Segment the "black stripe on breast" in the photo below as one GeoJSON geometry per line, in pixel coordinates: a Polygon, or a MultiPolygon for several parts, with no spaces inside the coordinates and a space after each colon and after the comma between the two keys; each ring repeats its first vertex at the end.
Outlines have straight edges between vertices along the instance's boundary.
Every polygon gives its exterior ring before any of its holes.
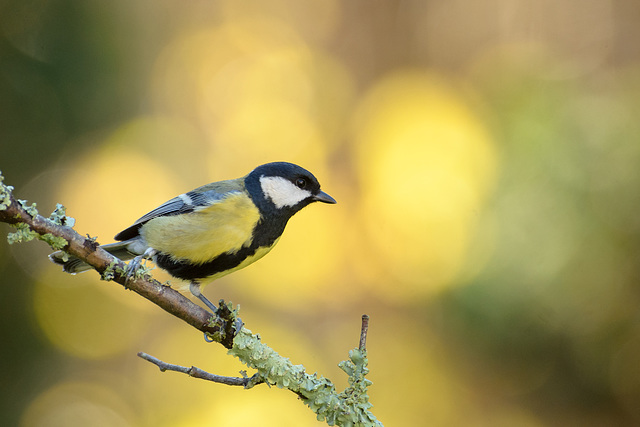
{"type": "Polygon", "coordinates": [[[259,248],[264,248],[271,247],[282,234],[290,216],[284,216],[272,215],[271,221],[261,221],[254,227],[252,245],[245,247],[234,253],[224,253],[209,261],[201,264],[193,263],[187,260],[177,260],[165,253],[158,253],[155,258],[156,264],[174,277],[192,281],[206,278],[219,273],[235,268],[247,258],[253,256],[259,248]]]}
{"type": "Polygon", "coordinates": [[[155,260],[156,264],[174,277],[190,281],[203,279],[212,275],[235,268],[248,257],[252,256],[256,252],[257,248],[245,247],[233,254],[227,253],[223,254],[208,262],[201,264],[192,263],[186,260],[176,260],[169,255],[162,253],[156,255],[155,260]]]}

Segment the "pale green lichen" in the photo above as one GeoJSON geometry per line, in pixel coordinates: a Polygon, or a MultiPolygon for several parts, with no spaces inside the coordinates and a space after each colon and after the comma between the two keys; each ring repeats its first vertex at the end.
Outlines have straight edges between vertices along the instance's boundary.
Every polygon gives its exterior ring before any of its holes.
{"type": "Polygon", "coordinates": [[[366,355],[366,350],[361,350],[356,348],[349,352],[349,356],[350,360],[340,362],[338,366],[349,375],[348,381],[350,386],[340,393],[339,397],[350,410],[349,413],[355,413],[359,411],[365,411],[361,414],[366,417],[370,425],[379,425],[375,417],[367,410],[373,406],[368,400],[367,388],[373,383],[364,377],[369,373],[368,362],[366,355]]]}
{"type": "Polygon", "coordinates": [[[32,203],[31,205],[28,205],[28,201],[19,199],[17,201],[23,208],[32,218],[37,216],[38,215],[38,211],[36,207],[36,203],[32,203]]]}
{"type": "Polygon", "coordinates": [[[23,242],[27,242],[39,237],[38,233],[32,231],[28,225],[24,223],[20,223],[12,225],[16,228],[15,232],[8,233],[7,238],[9,244],[19,243],[23,242]]]}
{"type": "Polygon", "coordinates": [[[50,220],[55,223],[62,226],[66,226],[73,227],[75,224],[75,219],[66,215],[66,209],[63,205],[58,203],[56,207],[49,217],[50,220]]]}
{"type": "Polygon", "coordinates": [[[3,184],[4,178],[0,171],[0,210],[6,210],[11,202],[10,198],[14,187],[3,184]]]}
{"type": "MultiPolygon", "coordinates": [[[[356,427],[383,426],[368,410],[372,405],[368,402],[367,387],[372,383],[364,378],[368,371],[366,353],[358,349],[352,350],[349,354],[351,360],[342,362],[338,365],[349,375],[349,387],[340,393],[336,392],[334,384],[329,380],[316,374],[310,375],[306,373],[303,366],[292,364],[289,360],[277,354],[274,350],[260,342],[260,338],[245,328],[234,338],[234,346],[229,352],[248,366],[257,370],[259,379],[268,384],[288,389],[299,395],[305,404],[316,413],[319,421],[325,421],[330,425],[356,427]]],[[[248,384],[247,388],[258,382],[257,380],[252,383],[248,384]]]]}
{"type": "Polygon", "coordinates": [[[146,258],[143,263],[138,266],[134,273],[134,276],[136,279],[143,278],[146,276],[150,276],[150,274],[153,269],[153,267],[148,267],[146,264],[146,258]]]}
{"type": "MultiPolygon", "coordinates": [[[[221,343],[224,338],[224,334],[220,331],[222,330],[217,330],[217,331],[213,333],[205,332],[206,337],[211,341],[221,343]]],[[[219,327],[222,325],[219,325],[212,321],[213,322],[209,322],[208,326],[215,327],[219,327]]]]}
{"type": "MultiPolygon", "coordinates": [[[[68,242],[64,238],[55,236],[51,233],[47,233],[40,235],[34,231],[25,223],[12,224],[16,231],[8,234],[7,237],[8,243],[11,244],[30,241],[36,238],[46,242],[55,250],[59,250],[66,246],[68,242]]],[[[0,172],[0,210],[6,210],[11,202],[11,195],[13,190],[13,186],[8,186],[3,183],[4,178],[0,172]]],[[[27,200],[16,200],[28,214],[34,219],[38,214],[35,202],[29,206],[27,200]]],[[[58,205],[52,216],[59,215],[62,205],[58,205]]],[[[61,214],[64,215],[64,210],[61,214]]]]}
{"type": "Polygon", "coordinates": [[[119,267],[119,261],[115,258],[106,268],[101,275],[101,280],[107,281],[111,281],[115,278],[116,274],[123,275],[127,272],[123,268],[119,267]]]}
{"type": "Polygon", "coordinates": [[[30,241],[36,238],[47,243],[55,250],[59,250],[65,247],[68,243],[64,238],[55,236],[50,233],[40,235],[36,232],[30,229],[28,225],[24,223],[20,223],[12,225],[16,228],[16,232],[8,233],[7,238],[8,243],[10,244],[26,242],[30,241]]]}
{"type": "Polygon", "coordinates": [[[50,247],[55,250],[60,250],[64,248],[68,243],[66,239],[59,237],[53,235],[49,233],[47,233],[43,235],[38,237],[39,239],[44,241],[49,244],[50,247]]]}
{"type": "MultiPolygon", "coordinates": [[[[11,233],[8,233],[7,238],[9,244],[27,242],[36,238],[45,242],[54,250],[61,250],[69,243],[64,238],[56,236],[50,233],[46,233],[41,235],[34,231],[25,223],[12,224],[16,231],[11,233]]],[[[38,215],[35,203],[30,206],[23,200],[17,201],[20,203],[30,216],[34,217],[38,215]]]]}

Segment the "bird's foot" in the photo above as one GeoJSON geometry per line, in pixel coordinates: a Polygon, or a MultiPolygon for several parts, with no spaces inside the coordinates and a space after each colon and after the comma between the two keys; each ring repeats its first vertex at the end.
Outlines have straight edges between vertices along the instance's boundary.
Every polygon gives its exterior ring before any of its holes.
{"type": "Polygon", "coordinates": [[[145,265],[143,268],[142,264],[145,263],[146,265],[146,260],[149,259],[155,255],[155,250],[149,248],[141,255],[137,256],[130,261],[127,266],[126,271],[125,280],[125,284],[127,284],[132,280],[141,276],[144,276],[148,271],[145,265]]]}
{"type": "Polygon", "coordinates": [[[143,255],[141,255],[132,259],[127,265],[125,276],[125,286],[128,286],[128,283],[136,278],[138,269],[140,268],[143,255]]]}

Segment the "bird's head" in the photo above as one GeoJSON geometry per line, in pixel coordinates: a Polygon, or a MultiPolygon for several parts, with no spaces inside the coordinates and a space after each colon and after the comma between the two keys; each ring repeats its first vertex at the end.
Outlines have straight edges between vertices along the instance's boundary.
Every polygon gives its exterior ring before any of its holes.
{"type": "Polygon", "coordinates": [[[247,188],[255,203],[263,210],[273,210],[287,212],[291,215],[313,202],[319,202],[335,204],[336,200],[320,189],[320,184],[313,174],[301,167],[291,163],[283,162],[275,162],[262,165],[253,170],[245,179],[247,188]]]}

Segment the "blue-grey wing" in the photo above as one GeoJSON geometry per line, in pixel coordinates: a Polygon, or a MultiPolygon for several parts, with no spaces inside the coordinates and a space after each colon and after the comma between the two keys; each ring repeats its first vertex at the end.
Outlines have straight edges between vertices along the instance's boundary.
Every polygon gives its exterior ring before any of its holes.
{"type": "Polygon", "coordinates": [[[115,236],[115,240],[127,240],[136,237],[141,226],[150,220],[162,216],[168,216],[186,214],[194,211],[203,206],[208,206],[223,199],[230,192],[219,192],[215,190],[200,191],[202,188],[186,193],[182,194],[166,202],[138,219],[133,225],[122,231],[115,236]]]}

